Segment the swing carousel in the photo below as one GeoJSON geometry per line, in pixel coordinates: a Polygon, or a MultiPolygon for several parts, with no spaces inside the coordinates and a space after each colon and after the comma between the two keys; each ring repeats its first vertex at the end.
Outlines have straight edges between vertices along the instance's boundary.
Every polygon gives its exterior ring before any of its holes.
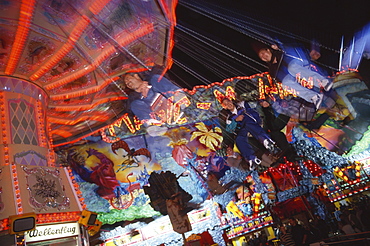
{"type": "MultiPolygon", "coordinates": [[[[228,242],[238,245],[246,235],[258,235],[263,231],[271,241],[276,237],[272,226],[291,216],[321,217],[329,220],[331,206],[344,200],[348,201],[369,190],[369,157],[368,128],[370,124],[368,88],[361,74],[360,62],[352,70],[342,66],[341,62],[346,46],[344,37],[333,35],[333,39],[320,43],[312,38],[323,38],[313,31],[285,30],[256,16],[220,5],[193,1],[77,1],[42,0],[0,2],[0,42],[0,105],[2,120],[2,151],[5,159],[1,162],[0,183],[2,190],[0,194],[1,230],[9,230],[9,215],[21,216],[25,213],[36,213],[39,225],[77,222],[88,233],[80,238],[92,236],[103,245],[134,245],[153,244],[177,245],[202,243],[224,245],[228,242]],[[266,46],[285,44],[286,39],[309,48],[319,49],[322,56],[314,65],[325,70],[333,81],[333,88],[325,94],[321,108],[300,99],[299,94],[284,87],[281,81],[268,72],[268,66],[259,59],[251,44],[256,41],[266,46]],[[234,142],[235,135],[227,133],[222,103],[225,98],[246,102],[266,120],[270,112],[274,117],[273,125],[279,125],[278,134],[286,142],[279,153],[270,153],[266,147],[251,137],[248,141],[260,162],[257,167],[249,166],[234,142]],[[132,113],[130,94],[122,75],[129,72],[147,75],[153,72],[160,78],[169,78],[180,88],[180,92],[156,101],[151,106],[151,117],[159,123],[147,126],[132,113]],[[268,101],[272,108],[269,112],[259,106],[259,101],[268,101]],[[17,202],[13,207],[3,203],[8,195],[17,202]],[[230,38],[245,42],[234,45],[230,38]],[[6,187],[4,182],[12,183],[13,187],[6,187]],[[327,57],[334,57],[335,62],[328,61],[327,57]],[[92,223],[85,220],[92,215],[92,223]]],[[[311,79],[299,77],[299,83],[309,88],[311,79]]],[[[28,235],[25,240],[30,243],[37,241],[28,235]]],[[[270,135],[275,130],[265,129],[270,135]]]]}

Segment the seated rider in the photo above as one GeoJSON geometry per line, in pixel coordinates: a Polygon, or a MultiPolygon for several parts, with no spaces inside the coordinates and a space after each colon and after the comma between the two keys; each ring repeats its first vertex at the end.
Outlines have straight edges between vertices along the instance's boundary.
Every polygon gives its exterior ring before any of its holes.
{"type": "Polygon", "coordinates": [[[165,77],[161,76],[157,74],[152,75],[145,79],[142,79],[138,73],[127,73],[122,76],[126,87],[133,91],[129,94],[130,108],[133,113],[141,120],[149,125],[154,124],[158,124],[163,123],[157,119],[153,114],[152,108],[156,101],[162,97],[166,99],[172,96],[175,92],[181,89],[165,77]]]}
{"type": "MultiPolygon", "coordinates": [[[[269,46],[261,44],[255,44],[254,47],[260,59],[268,64],[270,75],[282,83],[284,89],[288,90],[294,90],[298,97],[302,98],[306,101],[315,105],[316,109],[319,109],[323,100],[324,95],[318,90],[322,89],[328,92],[332,87],[332,82],[330,78],[322,73],[317,67],[313,65],[307,52],[303,48],[286,46],[280,49],[279,47],[275,45],[269,46]]],[[[316,52],[311,52],[309,55],[319,57],[316,52]]]]}
{"type": "Polygon", "coordinates": [[[232,132],[236,135],[235,140],[236,145],[240,152],[242,156],[249,163],[251,171],[257,165],[261,163],[261,160],[256,157],[253,149],[248,140],[248,135],[250,134],[261,143],[263,144],[265,148],[273,154],[277,154],[280,150],[276,146],[274,142],[261,126],[261,120],[257,112],[250,107],[247,102],[235,103],[226,97],[222,101],[222,106],[227,113],[226,120],[226,131],[232,132]]]}

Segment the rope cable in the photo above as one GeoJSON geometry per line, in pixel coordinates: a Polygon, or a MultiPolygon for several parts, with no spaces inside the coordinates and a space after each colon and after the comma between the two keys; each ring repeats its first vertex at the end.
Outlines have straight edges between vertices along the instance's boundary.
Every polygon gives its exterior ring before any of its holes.
{"type": "MultiPolygon", "coordinates": [[[[217,57],[212,55],[213,50],[206,46],[202,46],[198,49],[197,47],[191,46],[193,48],[189,48],[186,46],[182,45],[178,45],[178,48],[186,53],[194,59],[200,62],[203,60],[208,60],[212,64],[213,64],[218,67],[224,68],[224,70],[231,72],[237,73],[240,72],[240,71],[223,60],[217,57]],[[206,51],[209,50],[209,52],[206,51]]],[[[202,64],[208,67],[215,73],[219,74],[221,76],[219,77],[223,77],[227,74],[225,72],[221,72],[220,69],[215,68],[211,67],[206,64],[202,64]]],[[[236,58],[232,59],[235,60],[236,58]]],[[[243,63],[242,61],[239,62],[243,63]]]]}
{"type": "MultiPolygon", "coordinates": [[[[188,2],[180,2],[181,5],[189,8],[193,7],[192,10],[196,12],[214,20],[222,24],[226,25],[225,22],[232,23],[227,26],[244,34],[247,34],[240,30],[250,31],[256,35],[249,34],[249,36],[263,43],[268,44],[272,44],[266,41],[270,41],[273,43],[278,43],[280,42],[269,36],[254,29],[248,28],[250,25],[258,27],[262,29],[267,30],[280,34],[284,34],[288,37],[296,39],[308,43],[312,41],[310,40],[279,28],[275,26],[269,25],[256,19],[249,17],[248,15],[244,15],[240,18],[232,17],[239,14],[236,12],[232,12],[228,9],[223,8],[216,5],[212,5],[219,8],[223,11],[218,11],[214,9],[211,11],[207,11],[205,7],[197,6],[188,2]],[[251,19],[252,21],[260,24],[266,26],[266,27],[256,25],[251,22],[247,22],[245,19],[251,19]],[[226,22],[221,21],[214,17],[217,17],[226,22]],[[231,24],[235,24],[240,28],[237,28],[231,24]],[[226,14],[228,11],[229,15],[226,14]],[[265,38],[263,41],[262,37],[265,38]]],[[[329,47],[324,45],[320,43],[316,43],[321,47],[334,52],[339,53],[340,51],[329,47]]],[[[197,4],[202,5],[198,1],[197,4]]]]}
{"type": "MultiPolygon", "coordinates": [[[[266,65],[258,62],[249,57],[244,55],[239,52],[232,49],[226,46],[207,37],[203,35],[198,33],[200,37],[206,40],[217,44],[223,48],[224,48],[247,59],[256,63],[262,66],[262,67],[268,67],[266,65]]],[[[178,25],[178,27],[177,28],[185,32],[191,36],[202,42],[206,42],[193,34],[195,31],[189,29],[183,26],[178,25]]],[[[212,46],[216,48],[216,50],[226,55],[226,56],[234,58],[233,56],[219,49],[214,46],[212,46]]],[[[255,68],[248,64],[249,67],[255,69],[255,68]]],[[[257,71],[260,72],[262,71],[257,71]]]]}
{"type": "MultiPolygon", "coordinates": [[[[208,50],[209,50],[210,53],[216,53],[216,52],[218,50],[210,49],[213,47],[217,47],[208,43],[205,43],[201,38],[200,41],[201,41],[207,45],[202,45],[202,47],[200,43],[201,49],[201,51],[208,50]]],[[[186,42],[191,43],[190,47],[194,47],[198,45],[198,43],[189,38],[189,37],[185,35],[184,38],[186,42]]],[[[233,56],[227,56],[224,58],[229,59],[227,58],[232,58],[232,61],[238,60],[237,61],[240,63],[246,66],[250,65],[249,64],[244,62],[245,61],[240,60],[233,56]]],[[[264,64],[258,64],[260,65],[266,68],[268,67],[264,64]]],[[[206,54],[208,53],[206,52],[201,52],[206,54]]],[[[249,60],[253,60],[251,57],[249,60]]],[[[257,71],[259,70],[257,69],[253,69],[257,71]]],[[[241,54],[244,58],[245,56],[241,54]]],[[[221,53],[219,52],[217,53],[217,54],[221,53]]],[[[180,46],[182,45],[180,44],[179,44],[180,46]]],[[[210,41],[212,41],[211,39],[210,41]]],[[[234,51],[233,49],[232,51],[234,51]]],[[[238,54],[240,54],[239,52],[238,54]]]]}

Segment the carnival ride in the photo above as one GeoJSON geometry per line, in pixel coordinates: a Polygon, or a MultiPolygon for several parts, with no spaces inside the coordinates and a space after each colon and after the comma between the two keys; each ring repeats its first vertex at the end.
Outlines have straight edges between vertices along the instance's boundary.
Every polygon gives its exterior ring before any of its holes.
{"type": "MultiPolygon", "coordinates": [[[[158,202],[153,207],[144,189],[158,172],[172,172],[179,186],[194,210],[189,215],[194,232],[201,232],[206,228],[213,230],[215,239],[224,226],[230,239],[242,233],[250,232],[273,223],[270,207],[277,202],[281,203],[308,193],[316,212],[324,216],[322,205],[313,193],[317,184],[312,181],[322,182],[329,186],[331,169],[344,182],[346,175],[339,176],[340,171],[360,169],[359,164],[347,165],[350,159],[340,156],[347,151],[361,138],[369,124],[369,115],[361,107],[366,104],[368,88],[360,76],[344,73],[339,75],[334,88],[341,97],[340,108],[330,108],[321,112],[313,111],[311,116],[302,123],[297,119],[286,126],[286,135],[298,153],[313,161],[286,162],[266,161],[260,172],[246,170],[237,157],[237,150],[231,155],[226,156],[221,145],[223,138],[218,116],[222,108],[220,102],[223,97],[235,98],[236,94],[245,94],[246,98],[261,99],[265,97],[282,99],[286,96],[266,72],[266,66],[258,61],[255,56],[235,50],[220,41],[180,24],[176,26],[175,10],[177,1],[72,1],[47,0],[43,1],[13,1],[1,3],[0,17],[1,23],[0,78],[2,91],[6,91],[9,83],[16,85],[12,79],[24,80],[23,89],[30,83],[45,91],[49,99],[46,113],[51,144],[59,156],[58,165],[71,167],[84,197],[88,209],[99,213],[99,218],[105,225],[154,217],[158,218],[166,204],[158,202]],[[129,71],[151,71],[156,64],[162,66],[157,72],[163,76],[167,71],[183,88],[184,93],[177,101],[172,99],[158,105],[158,115],[162,117],[164,125],[146,129],[137,119],[129,117],[128,93],[120,76],[129,71]],[[178,32],[176,48],[203,63],[198,55],[212,62],[203,64],[207,70],[221,78],[218,82],[208,78],[184,63],[178,57],[172,58],[175,27],[178,32]],[[173,63],[195,77],[197,82],[190,82],[179,77],[175,70],[169,69],[173,63]],[[316,127],[323,129],[309,128],[304,123],[315,120],[321,114],[328,114],[328,123],[322,122],[316,127]],[[217,192],[212,191],[207,183],[212,178],[222,189],[217,192]],[[208,200],[214,201],[229,213],[223,216],[208,200]],[[229,203],[236,191],[241,198],[237,204],[229,203]],[[235,229],[245,223],[249,229],[244,230],[235,229]],[[229,184],[243,184],[240,190],[229,184]],[[216,219],[231,219],[230,223],[221,222],[216,219]],[[282,181],[274,188],[273,179],[282,181]],[[353,142],[342,143],[346,136],[353,142]],[[244,74],[243,67],[247,67],[248,74],[244,74]],[[324,177],[319,181],[315,179],[320,175],[324,177]],[[198,210],[200,205],[204,205],[203,210],[198,210]]],[[[250,18],[246,23],[240,15],[215,7],[211,11],[196,1],[180,1],[181,7],[190,8],[238,32],[249,40],[256,40],[266,44],[280,42],[270,35],[278,33],[300,42],[310,43],[311,39],[270,27],[265,35],[266,25],[250,18]]],[[[140,230],[141,240],[145,239],[157,244],[180,237],[169,232],[167,222],[159,220],[164,237],[159,241],[148,231],[140,230]]],[[[369,190],[364,171],[357,172],[352,185],[360,184],[363,190],[369,190]]],[[[333,200],[346,195],[336,187],[329,196],[333,200]]],[[[317,43],[323,51],[327,48],[339,57],[340,47],[336,49],[317,43]]],[[[107,240],[123,232],[113,230],[102,237],[107,240]]],[[[327,64],[320,64],[336,73],[342,71],[327,64]]],[[[368,144],[363,142],[363,147],[355,153],[362,153],[368,149],[368,144]]],[[[178,194],[173,191],[166,200],[178,198],[178,194]]],[[[166,190],[158,188],[161,195],[166,194],[166,190]]],[[[166,184],[164,178],[155,182],[166,184]]],[[[181,204],[183,208],[188,209],[187,204],[181,204]]],[[[135,237],[127,233],[130,240],[135,237]]]]}

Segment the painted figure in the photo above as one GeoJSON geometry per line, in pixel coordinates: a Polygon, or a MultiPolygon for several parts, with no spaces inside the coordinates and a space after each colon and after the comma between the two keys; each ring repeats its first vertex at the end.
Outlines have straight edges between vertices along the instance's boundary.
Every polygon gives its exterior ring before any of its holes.
{"type": "Polygon", "coordinates": [[[253,169],[256,164],[260,164],[262,162],[255,155],[254,151],[248,140],[248,135],[250,134],[261,143],[262,143],[267,150],[276,155],[279,151],[274,142],[261,126],[261,120],[257,112],[251,108],[249,106],[247,102],[241,102],[237,104],[225,97],[222,101],[222,107],[227,110],[226,125],[226,131],[232,132],[236,135],[235,140],[236,145],[240,152],[242,156],[250,165],[250,169],[253,169]]]}

